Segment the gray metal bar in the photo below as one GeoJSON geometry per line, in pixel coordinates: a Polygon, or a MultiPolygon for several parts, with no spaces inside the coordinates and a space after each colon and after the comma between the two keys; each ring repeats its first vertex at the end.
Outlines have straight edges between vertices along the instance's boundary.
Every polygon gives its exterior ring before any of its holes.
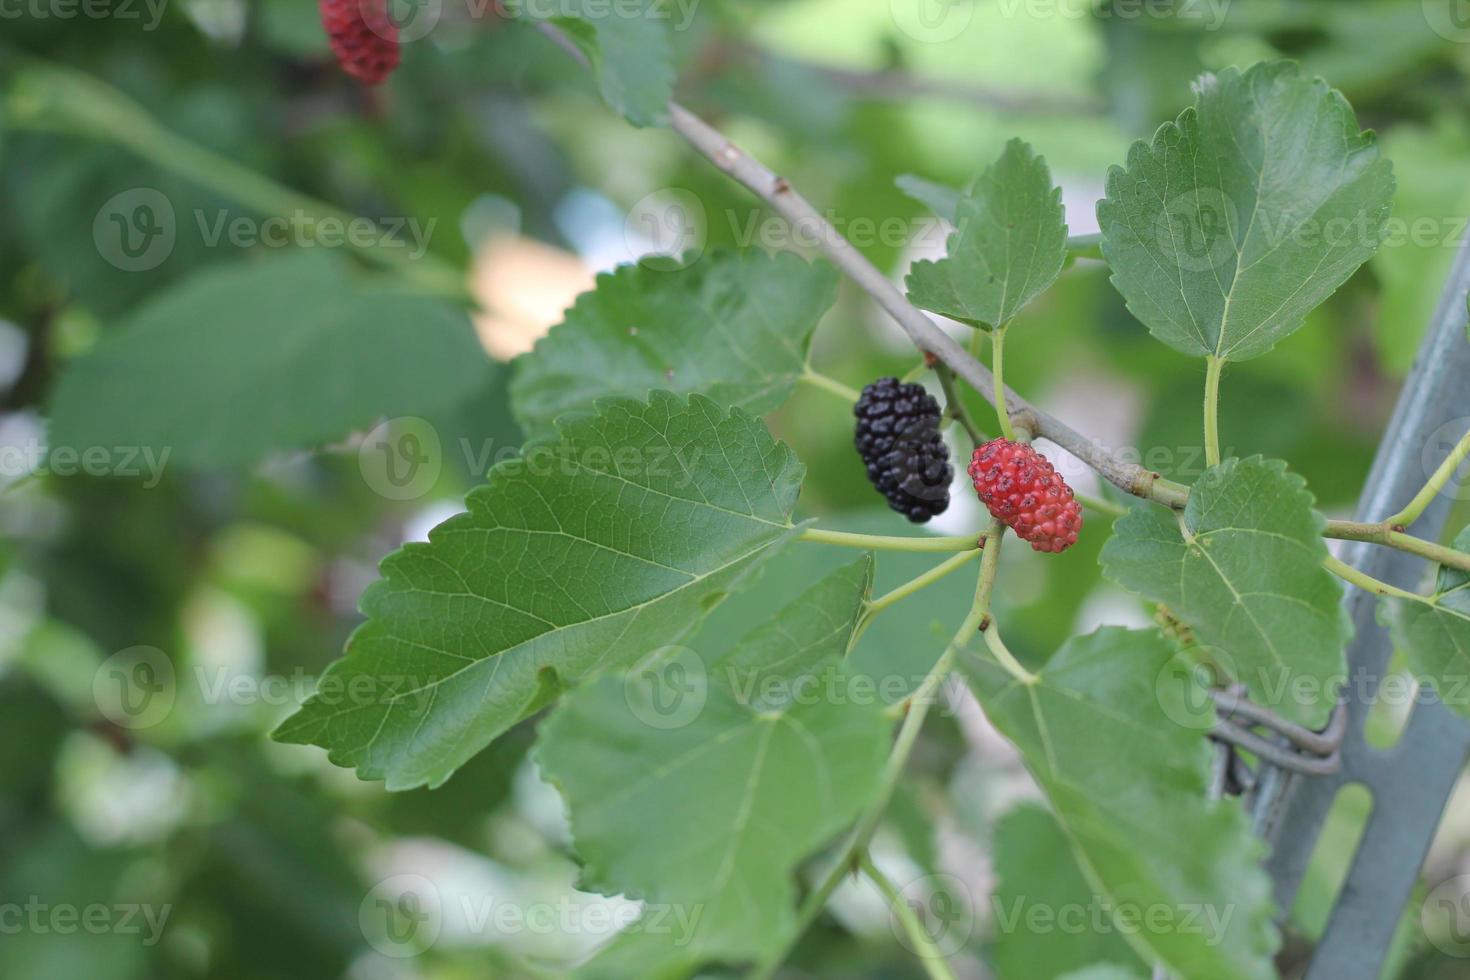
{"type": "MultiPolygon", "coordinates": [[[[1357,632],[1349,649],[1348,726],[1339,773],[1311,778],[1263,772],[1254,812],[1255,825],[1273,846],[1267,865],[1283,915],[1291,908],[1332,803],[1341,787],[1359,782],[1373,794],[1373,807],[1360,846],[1306,976],[1307,980],[1377,980],[1403,909],[1410,897],[1449,796],[1470,755],[1470,725],[1438,702],[1416,704],[1401,740],[1388,751],[1375,749],[1364,740],[1364,723],[1393,652],[1386,631],[1377,623],[1374,597],[1351,587],[1346,602],[1357,632]]],[[[1461,246],[1426,338],[1380,448],[1358,508],[1358,520],[1377,521],[1402,507],[1428,479],[1422,449],[1441,426],[1470,417],[1470,345],[1466,336],[1466,298],[1470,288],[1470,247],[1461,246]]],[[[1419,587],[1425,570],[1423,560],[1380,546],[1350,542],[1343,560],[1376,577],[1405,588],[1419,587]]],[[[1411,529],[1421,537],[1438,538],[1450,503],[1442,494],[1411,529]]]]}

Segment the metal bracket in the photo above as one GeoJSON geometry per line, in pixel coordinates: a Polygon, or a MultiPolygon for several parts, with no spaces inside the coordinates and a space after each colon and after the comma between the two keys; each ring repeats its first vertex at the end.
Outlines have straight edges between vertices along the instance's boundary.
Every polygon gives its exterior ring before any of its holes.
{"type": "MultiPolygon", "coordinates": [[[[1305,980],[1378,980],[1404,908],[1410,898],[1449,797],[1470,756],[1470,723],[1421,693],[1399,742],[1387,749],[1374,748],[1365,741],[1364,723],[1382,682],[1393,647],[1376,618],[1376,597],[1352,587],[1345,603],[1357,630],[1348,651],[1349,681],[1344,696],[1347,724],[1338,771],[1309,777],[1293,774],[1263,762],[1256,779],[1253,806],[1254,825],[1273,847],[1267,863],[1282,915],[1290,911],[1329,811],[1341,787],[1361,783],[1373,796],[1372,810],[1349,872],[1307,971],[1305,980]]],[[[1466,301],[1470,286],[1470,247],[1461,246],[1426,338],[1380,447],[1358,508],[1359,520],[1374,521],[1395,512],[1421,488],[1427,476],[1421,450],[1441,426],[1470,417],[1470,345],[1466,336],[1466,301]]],[[[1406,589],[1419,586],[1425,570],[1422,559],[1366,543],[1349,543],[1342,559],[1369,574],[1406,589]]],[[[1450,503],[1442,494],[1413,527],[1419,536],[1435,539],[1441,534],[1450,503]]]]}

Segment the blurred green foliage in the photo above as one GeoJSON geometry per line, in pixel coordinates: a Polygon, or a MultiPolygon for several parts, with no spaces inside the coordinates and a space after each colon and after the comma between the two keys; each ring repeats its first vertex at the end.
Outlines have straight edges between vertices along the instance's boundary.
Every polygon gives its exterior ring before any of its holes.
{"type": "MultiPolygon", "coordinates": [[[[510,202],[519,233],[602,266],[638,251],[621,221],[648,193],[677,187],[705,209],[708,246],[742,244],[751,227],[784,245],[779,222],[665,131],[632,129],[598,102],[595,84],[538,33],[447,0],[439,28],[408,46],[403,67],[384,90],[360,91],[332,65],[312,5],[302,0],[184,0],[155,7],[118,0],[88,8],[37,0],[0,30],[0,433],[5,450],[0,628],[0,902],[107,910],[98,931],[34,928],[0,936],[0,979],[562,976],[605,935],[504,932],[451,914],[438,942],[406,964],[372,944],[375,885],[415,867],[441,884],[443,901],[476,888],[508,903],[604,901],[577,891],[558,801],[526,760],[533,718],[473,760],[439,790],[391,795],[327,764],[321,752],[264,739],[341,649],[377,559],[455,510],[494,453],[521,443],[504,396],[506,368],[488,363],[475,390],[430,417],[444,462],[437,480],[408,500],[382,495],[365,477],[355,443],[273,457],[248,472],[168,466],[154,486],[126,476],[27,475],[11,448],[40,440],[57,376],[163,291],[208,270],[259,262],[272,248],[205,239],[195,215],[261,220],[261,209],[130,143],[146,122],[294,191],[358,215],[436,222],[428,253],[447,268],[465,268],[483,243],[472,229],[484,201],[510,202]],[[179,216],[177,243],[158,266],[128,272],[99,247],[96,224],[111,198],[143,188],[159,191],[179,216]],[[155,647],[173,677],[168,717],[136,729],[99,708],[115,653],[155,647]],[[87,73],[98,87],[59,96],[36,87],[57,65],[87,73]],[[158,936],[117,924],[132,907],[167,915],[158,936]]],[[[886,270],[941,248],[926,211],[893,183],[905,172],[961,187],[1015,135],[1031,141],[1063,187],[1073,233],[1090,231],[1106,168],[1185,104],[1198,72],[1272,56],[1292,56],[1342,90],[1381,139],[1399,177],[1395,217],[1406,229],[1270,357],[1229,368],[1220,412],[1224,445],[1288,459],[1331,514],[1348,514],[1466,223],[1469,37],[1438,23],[1419,0],[1275,0],[1197,5],[1222,18],[1123,14],[1137,3],[961,3],[965,24],[927,33],[885,0],[706,1],[676,38],[680,96],[799,187],[886,270]]],[[[1197,477],[1200,364],[1158,345],[1127,312],[1100,265],[1081,260],[1022,315],[1007,350],[1007,381],[1042,405],[1180,480],[1197,477]]],[[[994,816],[1020,780],[1013,758],[976,747],[972,719],[947,717],[928,733],[887,829],[926,865],[987,849],[994,816]]],[[[1146,610],[1095,575],[1107,522],[1092,516],[1079,546],[1051,562],[1019,551],[1007,557],[1002,605],[1012,648],[1030,663],[1097,622],[1144,622],[1146,610]]],[[[846,529],[893,532],[850,449],[848,411],[827,393],[803,387],[772,422],[809,468],[801,511],[846,529]]],[[[846,285],[814,337],[814,363],[851,386],[914,367],[917,357],[876,311],[846,285]]],[[[851,894],[797,951],[796,967],[822,977],[917,976],[882,918],[851,894]]],[[[959,618],[967,586],[958,575],[878,621],[854,655],[868,668],[918,680],[959,618]]],[[[850,556],[814,547],[795,554],[715,612],[694,645],[717,651],[759,615],[850,556]]],[[[1396,959],[1406,979],[1459,975],[1409,924],[1396,959]]],[[[923,570],[925,561],[882,561],[878,593],[923,570]]],[[[962,954],[972,966],[993,957],[983,920],[962,954]]],[[[1298,924],[1308,937],[1320,927],[1321,909],[1307,902],[1298,924]]],[[[241,415],[270,410],[244,397],[241,415]]]]}

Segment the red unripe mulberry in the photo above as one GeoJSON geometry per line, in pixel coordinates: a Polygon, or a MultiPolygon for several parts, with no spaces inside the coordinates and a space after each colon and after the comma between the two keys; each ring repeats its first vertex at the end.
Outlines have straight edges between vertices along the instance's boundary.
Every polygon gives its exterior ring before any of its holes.
{"type": "Polygon", "coordinates": [[[1013,529],[1017,536],[1029,542],[1036,551],[1060,552],[1075,543],[1082,524],[1081,508],[1070,489],[1049,461],[1036,452],[1030,445],[998,438],[977,447],[967,470],[979,497],[994,517],[1013,529]]]}
{"type": "Polygon", "coordinates": [[[366,85],[375,85],[383,82],[400,62],[399,30],[388,15],[388,0],[319,0],[319,13],[334,53],[343,70],[366,85]]]}

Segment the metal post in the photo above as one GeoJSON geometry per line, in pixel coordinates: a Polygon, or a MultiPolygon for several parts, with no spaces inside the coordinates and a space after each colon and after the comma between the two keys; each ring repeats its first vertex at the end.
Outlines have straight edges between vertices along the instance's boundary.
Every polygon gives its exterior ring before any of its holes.
{"type": "MultiPolygon", "coordinates": [[[[1386,632],[1376,619],[1376,598],[1353,587],[1345,601],[1357,631],[1348,652],[1349,676],[1345,702],[1349,720],[1339,773],[1307,778],[1264,767],[1254,813],[1256,827],[1274,845],[1267,864],[1283,916],[1291,909],[1329,810],[1342,786],[1358,783],[1372,793],[1373,805],[1361,842],[1306,976],[1307,980],[1377,980],[1450,794],[1470,755],[1470,724],[1437,701],[1428,704],[1422,693],[1399,742],[1386,750],[1373,748],[1365,740],[1364,723],[1393,652],[1386,632]]],[[[1375,521],[1395,512],[1421,488],[1428,475],[1421,451],[1442,427],[1452,424],[1454,440],[1470,425],[1470,341],[1466,341],[1467,293],[1470,289],[1470,247],[1461,246],[1429,331],[1377,455],[1358,508],[1359,520],[1375,521]]],[[[1349,543],[1343,560],[1374,576],[1407,589],[1421,586],[1425,569],[1422,559],[1371,544],[1349,543]]],[[[1450,503],[1442,494],[1412,528],[1420,537],[1439,538],[1450,503]]]]}

